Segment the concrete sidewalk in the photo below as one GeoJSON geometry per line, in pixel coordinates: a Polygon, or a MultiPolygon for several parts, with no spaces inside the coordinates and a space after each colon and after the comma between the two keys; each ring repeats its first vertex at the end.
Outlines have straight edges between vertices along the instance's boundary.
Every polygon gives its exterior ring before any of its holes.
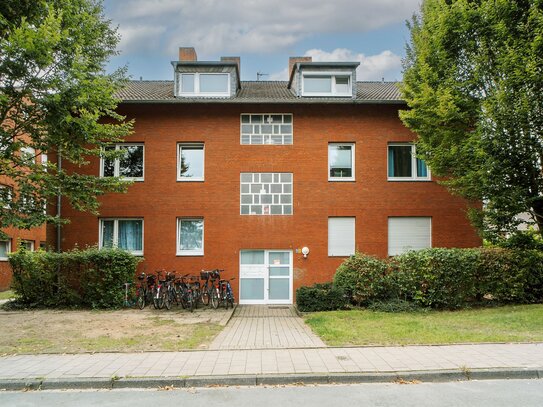
{"type": "Polygon", "coordinates": [[[289,383],[326,383],[410,380],[437,381],[491,378],[543,378],[543,344],[497,344],[430,346],[280,349],[216,350],[174,352],[77,354],[73,355],[21,355],[0,357],[0,388],[10,389],[31,388],[92,388],[173,386],[245,385],[289,383]]]}

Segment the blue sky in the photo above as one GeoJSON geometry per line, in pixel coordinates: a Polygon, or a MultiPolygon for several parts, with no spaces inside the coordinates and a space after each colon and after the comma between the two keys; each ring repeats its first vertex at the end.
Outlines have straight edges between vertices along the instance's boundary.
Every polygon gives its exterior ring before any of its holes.
{"type": "Polygon", "coordinates": [[[120,55],[111,59],[108,71],[127,64],[129,75],[134,79],[171,79],[173,75],[170,61],[178,59],[178,46],[190,46],[195,47],[199,60],[217,60],[222,56],[241,56],[241,75],[243,80],[255,80],[257,72],[269,74],[263,78],[272,80],[287,79],[288,56],[311,55],[314,61],[359,61],[358,80],[401,80],[401,60],[405,54],[405,45],[410,36],[404,22],[419,8],[419,0],[336,0],[332,1],[310,0],[104,0],[105,15],[118,27],[121,40],[118,46],[120,55]]]}

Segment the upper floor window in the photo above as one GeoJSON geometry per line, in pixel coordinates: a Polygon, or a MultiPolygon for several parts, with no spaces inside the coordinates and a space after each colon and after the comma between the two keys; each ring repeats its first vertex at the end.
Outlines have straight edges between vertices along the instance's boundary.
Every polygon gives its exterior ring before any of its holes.
{"type": "Polygon", "coordinates": [[[0,261],[7,261],[8,259],[8,255],[11,251],[11,241],[9,240],[3,240],[5,241],[0,241],[0,261]]]}
{"type": "Polygon", "coordinates": [[[293,200],[292,195],[293,173],[241,173],[241,206],[240,213],[243,215],[292,215],[293,210],[292,206],[293,200]]]}
{"type": "Polygon", "coordinates": [[[117,247],[128,251],[136,255],[143,255],[143,219],[100,219],[100,231],[99,248],[106,248],[117,247]]]}
{"type": "Polygon", "coordinates": [[[180,143],[178,146],[178,158],[177,181],[204,181],[204,144],[200,143],[180,143]]]}
{"type": "Polygon", "coordinates": [[[230,74],[226,73],[182,73],[180,76],[180,96],[230,96],[230,74]]]}
{"type": "Polygon", "coordinates": [[[0,184],[0,208],[8,209],[12,206],[11,205],[13,198],[13,189],[11,186],[0,184]]]}
{"type": "Polygon", "coordinates": [[[351,73],[326,73],[316,72],[314,73],[304,73],[302,83],[302,96],[339,96],[348,97],[352,96],[351,73]]]}
{"type": "Polygon", "coordinates": [[[144,144],[117,144],[113,146],[106,147],[106,150],[113,150],[122,151],[123,153],[120,158],[113,159],[101,158],[101,171],[100,175],[103,177],[120,177],[136,181],[143,181],[144,177],[144,144]]]}
{"type": "Polygon", "coordinates": [[[284,145],[293,143],[293,135],[292,114],[241,114],[241,144],[255,144],[259,145],[266,144],[284,145]]]}
{"type": "Polygon", "coordinates": [[[354,173],[355,165],[354,155],[355,147],[354,143],[330,143],[328,146],[328,159],[329,181],[354,181],[355,179],[354,173]]]}
{"type": "Polygon", "coordinates": [[[395,143],[388,145],[388,179],[395,181],[426,180],[430,180],[430,173],[424,161],[416,157],[416,149],[415,145],[407,143],[395,143]]]}
{"type": "Polygon", "coordinates": [[[21,159],[26,163],[30,164],[34,164],[35,162],[36,152],[34,148],[30,146],[23,146],[20,151],[21,151],[21,159]]]}

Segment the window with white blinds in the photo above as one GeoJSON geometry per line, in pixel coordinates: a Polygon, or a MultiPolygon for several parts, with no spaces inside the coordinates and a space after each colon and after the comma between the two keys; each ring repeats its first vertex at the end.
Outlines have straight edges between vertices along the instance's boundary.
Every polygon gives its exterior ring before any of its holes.
{"type": "Polygon", "coordinates": [[[431,236],[431,217],[388,217],[388,255],[392,256],[400,254],[410,250],[418,250],[432,247],[431,236]]]}
{"type": "Polygon", "coordinates": [[[328,256],[349,256],[355,253],[355,217],[330,217],[328,220],[328,256]]]}

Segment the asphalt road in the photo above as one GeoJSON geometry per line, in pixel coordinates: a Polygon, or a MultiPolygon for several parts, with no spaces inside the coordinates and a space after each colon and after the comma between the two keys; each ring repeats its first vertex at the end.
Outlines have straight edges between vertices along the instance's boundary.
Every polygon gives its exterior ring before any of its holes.
{"type": "Polygon", "coordinates": [[[394,407],[451,406],[457,407],[492,406],[519,406],[526,407],[543,405],[543,380],[491,380],[462,382],[403,384],[378,384],[258,387],[230,387],[169,390],[170,389],[154,390],[49,391],[13,392],[0,392],[0,406],[79,406],[129,406],[133,407],[142,406],[189,406],[193,407],[226,406],[246,407],[333,406],[339,405],[351,407],[366,406],[394,407]]]}

